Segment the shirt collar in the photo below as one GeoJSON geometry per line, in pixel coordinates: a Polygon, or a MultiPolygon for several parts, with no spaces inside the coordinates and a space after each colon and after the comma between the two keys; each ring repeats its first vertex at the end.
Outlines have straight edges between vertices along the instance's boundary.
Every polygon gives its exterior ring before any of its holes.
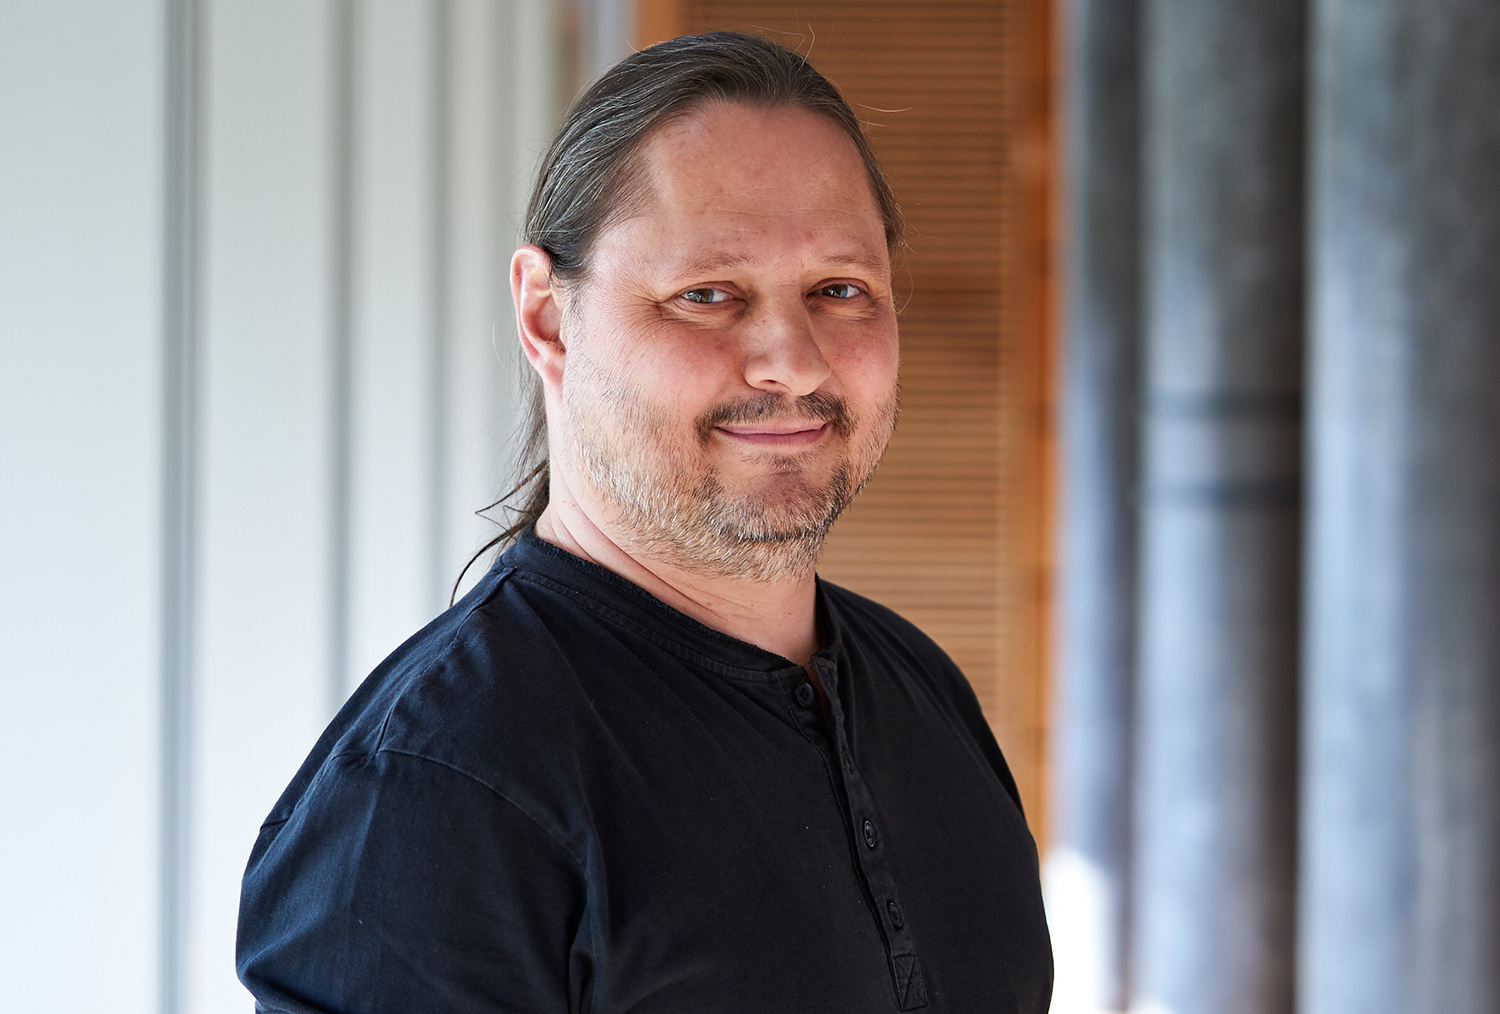
{"type": "MultiPolygon", "coordinates": [[[[496,562],[495,568],[506,568],[544,578],[641,627],[658,639],[668,640],[706,661],[744,675],[769,676],[801,675],[801,667],[785,657],[713,629],[654,597],[647,591],[606,568],[576,556],[538,537],[529,526],[496,562]]],[[[829,604],[824,582],[818,578],[816,595],[820,629],[826,633],[829,642],[813,658],[836,662],[843,653],[837,611],[829,604]]]]}

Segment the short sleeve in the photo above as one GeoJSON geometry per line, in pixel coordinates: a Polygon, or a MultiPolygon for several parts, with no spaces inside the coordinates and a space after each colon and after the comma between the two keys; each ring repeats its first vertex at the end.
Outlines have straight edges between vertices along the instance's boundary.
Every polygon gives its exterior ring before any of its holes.
{"type": "Polygon", "coordinates": [[[587,942],[579,940],[587,889],[579,866],[555,838],[507,799],[468,775],[430,759],[388,751],[330,758],[286,821],[263,826],[243,880],[237,948],[238,972],[262,1011],[295,1014],[376,1014],[574,1011],[586,1008],[589,964],[587,942]]]}

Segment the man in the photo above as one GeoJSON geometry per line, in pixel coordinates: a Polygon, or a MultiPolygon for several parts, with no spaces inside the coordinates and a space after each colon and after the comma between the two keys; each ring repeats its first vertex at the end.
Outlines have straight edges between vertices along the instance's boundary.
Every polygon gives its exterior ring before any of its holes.
{"type": "Polygon", "coordinates": [[[298,1012],[870,1012],[906,1010],[1045,1012],[1052,969],[1032,844],[1011,778],[964,678],[933,643],[889,611],[815,578],[814,564],[827,529],[875,468],[896,422],[897,331],[889,257],[901,231],[895,203],[849,107],[802,59],[762,39],[719,33],[665,43],[624,60],[578,101],[544,161],[511,277],[521,343],[538,380],[546,425],[534,430],[517,537],[475,589],[376,669],[330,727],[262,829],[244,879],[238,969],[263,1010],[298,1012]]]}

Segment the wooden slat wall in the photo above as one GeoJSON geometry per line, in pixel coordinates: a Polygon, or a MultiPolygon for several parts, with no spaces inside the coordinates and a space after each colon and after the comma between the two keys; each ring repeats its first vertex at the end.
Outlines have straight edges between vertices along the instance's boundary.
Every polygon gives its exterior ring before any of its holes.
{"type": "Polygon", "coordinates": [[[863,118],[908,217],[910,247],[898,268],[898,286],[907,301],[901,317],[903,410],[897,434],[877,476],[831,535],[820,573],[890,606],[933,635],[969,676],[1015,773],[1038,841],[1044,841],[1044,745],[1051,477],[1050,376],[1052,367],[1050,25],[1049,0],[638,0],[639,44],[716,27],[758,31],[804,53],[839,86],[863,118]]]}

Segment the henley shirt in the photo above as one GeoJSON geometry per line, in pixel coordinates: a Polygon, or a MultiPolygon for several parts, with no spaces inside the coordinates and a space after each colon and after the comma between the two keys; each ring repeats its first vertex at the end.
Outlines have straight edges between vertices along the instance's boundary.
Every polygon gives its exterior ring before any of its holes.
{"type": "Polygon", "coordinates": [[[330,725],[260,830],[243,882],[238,941],[238,973],[265,1013],[396,1014],[591,1012],[595,1014],[874,1014],[889,1011],[1046,1013],[1052,985],[1051,953],[1039,888],[1037,860],[1013,780],[965,677],[933,642],[890,610],[820,579],[816,592],[825,646],[811,660],[827,705],[797,663],[704,626],[608,571],[527,534],[502,555],[473,591],[394,652],[364,682],[330,725]]]}

